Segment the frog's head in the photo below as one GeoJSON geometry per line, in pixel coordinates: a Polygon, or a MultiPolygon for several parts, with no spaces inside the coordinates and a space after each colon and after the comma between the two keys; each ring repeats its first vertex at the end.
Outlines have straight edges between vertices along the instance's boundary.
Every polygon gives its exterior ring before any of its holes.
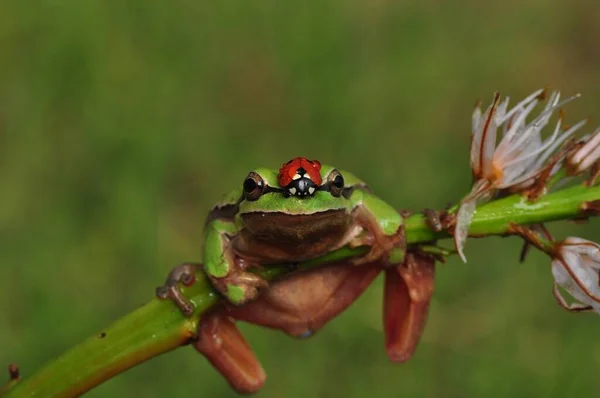
{"type": "Polygon", "coordinates": [[[270,213],[275,212],[279,213],[305,215],[336,209],[343,209],[347,206],[349,190],[345,187],[344,178],[340,172],[331,166],[321,165],[319,161],[298,157],[286,163],[277,171],[270,169],[257,169],[249,173],[243,183],[243,198],[240,204],[240,213],[263,212],[270,213]]]}

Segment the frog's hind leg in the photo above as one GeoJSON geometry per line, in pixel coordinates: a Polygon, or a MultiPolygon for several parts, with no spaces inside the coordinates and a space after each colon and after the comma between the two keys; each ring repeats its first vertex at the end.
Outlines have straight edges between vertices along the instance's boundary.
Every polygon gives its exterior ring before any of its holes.
{"type": "Polygon", "coordinates": [[[266,379],[265,372],[248,343],[237,328],[234,321],[223,312],[221,307],[202,318],[198,327],[198,337],[193,343],[194,347],[209,360],[214,367],[226,378],[231,386],[238,392],[244,394],[251,394],[257,392],[263,385],[266,379]]]}
{"type": "Polygon", "coordinates": [[[391,360],[397,362],[404,362],[411,358],[415,351],[426,323],[430,301],[433,293],[434,281],[435,261],[434,257],[416,252],[409,252],[403,264],[397,267],[387,268],[385,272],[384,297],[384,327],[386,352],[391,360]]]}
{"type": "Polygon", "coordinates": [[[381,269],[380,264],[370,264],[363,267],[354,267],[347,264],[338,264],[296,273],[274,284],[254,301],[243,306],[227,304],[220,306],[203,317],[198,328],[198,338],[193,343],[195,348],[207,358],[211,363],[228,381],[236,391],[247,394],[257,392],[265,382],[266,376],[264,371],[247,342],[236,327],[235,320],[242,321],[283,331],[295,337],[305,338],[311,335],[353,303],[364,291],[379,273],[381,269]]]}
{"type": "Polygon", "coordinates": [[[230,307],[227,315],[235,319],[270,328],[280,330],[292,336],[302,338],[310,337],[315,332],[347,308],[362,294],[381,270],[381,264],[375,263],[356,268],[347,264],[337,264],[295,273],[288,277],[275,283],[256,300],[242,307],[230,307]]]}

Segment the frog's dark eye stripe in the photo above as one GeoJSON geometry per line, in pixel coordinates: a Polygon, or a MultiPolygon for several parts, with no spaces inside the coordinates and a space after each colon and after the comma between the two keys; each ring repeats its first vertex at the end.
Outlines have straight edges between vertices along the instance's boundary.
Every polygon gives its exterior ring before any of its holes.
{"type": "Polygon", "coordinates": [[[269,186],[265,182],[259,174],[251,171],[244,181],[243,186],[243,196],[242,200],[255,201],[259,199],[262,195],[270,193],[280,193],[287,194],[287,190],[282,188],[269,186]]]}
{"type": "Polygon", "coordinates": [[[349,199],[351,196],[356,187],[352,186],[350,187],[345,187],[342,191],[342,196],[347,199],[349,199]]]}
{"type": "Polygon", "coordinates": [[[284,189],[277,187],[272,187],[267,185],[264,190],[263,193],[263,194],[270,193],[282,193],[286,192],[285,189],[284,189]]]}

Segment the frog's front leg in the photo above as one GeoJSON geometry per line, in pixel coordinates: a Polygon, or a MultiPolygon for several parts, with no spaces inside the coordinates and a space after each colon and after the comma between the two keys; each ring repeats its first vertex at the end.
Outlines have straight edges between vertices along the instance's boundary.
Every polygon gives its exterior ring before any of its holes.
{"type": "Polygon", "coordinates": [[[235,253],[232,246],[232,241],[238,232],[234,222],[217,219],[210,222],[206,227],[204,254],[204,269],[215,288],[227,298],[232,304],[241,305],[257,297],[259,288],[267,287],[267,282],[255,274],[245,271],[252,266],[259,266],[242,258],[235,253]]]}
{"type": "MultiPolygon", "coordinates": [[[[385,265],[390,264],[389,254],[393,249],[400,248],[404,254],[406,247],[404,221],[402,215],[384,201],[369,193],[361,190],[356,190],[350,199],[357,203],[353,210],[352,214],[356,225],[362,228],[363,232],[349,242],[351,247],[366,246],[370,247],[369,253],[353,260],[353,264],[362,264],[376,261],[380,261],[385,265]]],[[[402,262],[404,258],[396,258],[392,263],[397,264],[402,262]]]]}
{"type": "Polygon", "coordinates": [[[263,385],[266,379],[266,374],[248,343],[237,328],[234,321],[223,312],[221,307],[202,317],[198,327],[198,337],[193,343],[194,347],[209,360],[214,367],[227,379],[232,388],[243,394],[249,394],[257,392],[263,385]]]}
{"type": "Polygon", "coordinates": [[[201,265],[196,263],[185,263],[176,267],[170,272],[164,285],[160,286],[156,288],[156,296],[159,298],[164,300],[169,299],[175,303],[180,309],[184,315],[188,316],[192,314],[194,309],[193,303],[186,297],[182,294],[179,288],[179,282],[187,286],[192,285],[195,281],[195,274],[197,270],[201,265]]]}
{"type": "Polygon", "coordinates": [[[380,265],[376,263],[358,267],[354,267],[344,263],[331,265],[310,270],[297,272],[275,283],[256,300],[241,307],[231,306],[227,308],[227,315],[235,319],[261,326],[280,330],[294,337],[305,338],[310,336],[351,305],[365,290],[382,269],[380,265]]]}

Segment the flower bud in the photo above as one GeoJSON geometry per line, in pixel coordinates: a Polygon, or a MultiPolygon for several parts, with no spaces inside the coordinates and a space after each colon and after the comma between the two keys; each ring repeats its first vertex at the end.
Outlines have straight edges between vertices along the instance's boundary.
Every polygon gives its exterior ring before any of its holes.
{"type": "MultiPolygon", "coordinates": [[[[556,253],[552,262],[552,272],[556,283],[571,295],[575,299],[582,304],[590,307],[595,311],[600,313],[600,286],[599,282],[600,262],[600,246],[596,243],[577,237],[568,237],[562,242],[558,244],[556,253]]],[[[581,310],[581,306],[576,307],[581,310]]]]}
{"type": "Polygon", "coordinates": [[[586,141],[567,157],[567,164],[570,174],[575,175],[581,174],[589,168],[600,159],[600,128],[599,128],[588,137],[586,141]]]}

